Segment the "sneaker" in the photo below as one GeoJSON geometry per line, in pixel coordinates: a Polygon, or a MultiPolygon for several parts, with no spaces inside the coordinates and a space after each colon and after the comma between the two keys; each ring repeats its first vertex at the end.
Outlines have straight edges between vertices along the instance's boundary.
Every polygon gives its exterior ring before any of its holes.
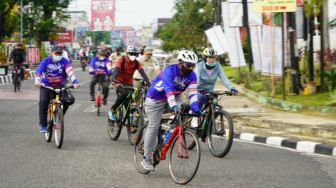
{"type": "Polygon", "coordinates": [[[145,170],[154,171],[154,167],[150,158],[144,158],[141,162],[141,164],[145,170]]]}
{"type": "Polygon", "coordinates": [[[48,125],[44,125],[42,126],[41,127],[40,132],[43,133],[44,133],[48,132],[48,128],[47,130],[48,125]]]}
{"type": "Polygon", "coordinates": [[[113,120],[114,122],[116,119],[116,113],[113,113],[111,109],[108,114],[109,115],[109,119],[113,120]]]}
{"type": "Polygon", "coordinates": [[[106,105],[107,103],[107,99],[105,97],[103,100],[103,105],[106,105]]]}
{"type": "Polygon", "coordinates": [[[92,95],[90,101],[95,101],[94,95],[93,97],[92,95]]]}

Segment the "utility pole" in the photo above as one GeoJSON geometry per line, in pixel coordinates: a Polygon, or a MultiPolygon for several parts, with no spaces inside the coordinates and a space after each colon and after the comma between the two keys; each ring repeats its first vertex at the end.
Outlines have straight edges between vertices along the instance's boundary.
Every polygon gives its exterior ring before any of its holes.
{"type": "MultiPolygon", "coordinates": [[[[326,89],[324,81],[324,74],[323,76],[324,68],[324,63],[325,65],[324,59],[325,39],[325,31],[324,24],[325,26],[324,19],[324,6],[323,4],[320,8],[320,31],[321,29],[320,38],[320,43],[321,47],[320,53],[321,51],[320,58],[321,56],[320,61],[320,85],[322,90],[326,89]]],[[[327,21],[326,25],[328,23],[327,21]]]]}
{"type": "Polygon", "coordinates": [[[252,59],[251,54],[252,56],[251,47],[250,34],[249,30],[248,15],[248,9],[247,0],[242,0],[243,8],[243,27],[247,28],[246,29],[247,35],[248,54],[248,59],[249,69],[250,75],[252,72],[252,59]]]}
{"type": "Polygon", "coordinates": [[[23,14],[22,16],[23,12],[23,2],[22,1],[24,0],[21,0],[20,5],[21,13],[20,18],[21,16],[20,27],[20,42],[22,43],[23,28],[23,14]]]}

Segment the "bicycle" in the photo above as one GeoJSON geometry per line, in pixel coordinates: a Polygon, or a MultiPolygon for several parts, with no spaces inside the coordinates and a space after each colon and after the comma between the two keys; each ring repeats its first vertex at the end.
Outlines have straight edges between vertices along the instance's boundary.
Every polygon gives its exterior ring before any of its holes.
{"type": "Polygon", "coordinates": [[[101,93],[102,93],[101,91],[102,83],[104,80],[105,79],[105,75],[103,74],[97,74],[95,75],[98,81],[98,89],[97,94],[95,98],[95,105],[97,108],[97,116],[101,115],[100,114],[100,108],[103,104],[102,101],[103,97],[101,93]]]}
{"type": "Polygon", "coordinates": [[[135,81],[140,81],[141,83],[141,87],[136,89],[134,92],[134,96],[136,101],[136,103],[141,110],[143,110],[144,103],[146,96],[147,90],[148,90],[146,86],[147,85],[145,80],[144,79],[134,78],[135,81]]]}
{"type": "MultiPolygon", "coordinates": [[[[203,142],[208,143],[208,146],[212,154],[216,157],[222,158],[230,151],[233,141],[234,133],[234,129],[232,119],[230,115],[227,111],[223,110],[222,106],[218,104],[218,96],[222,95],[226,95],[231,96],[232,94],[229,90],[222,93],[218,93],[201,90],[200,92],[204,94],[209,95],[208,102],[201,110],[205,114],[205,118],[198,118],[198,123],[197,127],[191,127],[192,116],[185,119],[185,125],[190,129],[195,130],[197,137],[202,139],[203,142]]],[[[195,147],[195,143],[191,143],[188,146],[189,151],[195,147]]]]}
{"type": "MultiPolygon", "coordinates": [[[[171,127],[176,121],[177,125],[169,138],[165,143],[164,140],[168,131],[164,131],[160,125],[158,133],[157,140],[151,155],[152,155],[153,165],[154,167],[159,164],[161,160],[166,160],[166,155],[169,150],[168,158],[169,156],[169,171],[172,178],[177,184],[181,184],[183,185],[189,183],[194,177],[197,173],[201,157],[200,147],[199,142],[196,135],[192,132],[186,129],[185,125],[181,124],[181,117],[185,115],[180,112],[178,112],[170,123],[171,127]],[[190,150],[182,145],[186,145],[191,139],[195,144],[196,150],[190,150]],[[188,171],[187,167],[190,167],[189,172],[188,171]]],[[[146,133],[147,125],[140,129],[137,135],[134,146],[134,162],[135,166],[139,173],[146,174],[150,172],[142,167],[141,162],[144,157],[144,140],[143,138],[146,133]]],[[[162,118],[161,123],[165,120],[172,120],[162,118]]]]}
{"type": "Polygon", "coordinates": [[[21,70],[19,65],[13,65],[13,69],[16,69],[13,72],[13,78],[14,92],[20,91],[21,86],[20,75],[21,70]]]}
{"type": "MultiPolygon", "coordinates": [[[[61,100],[60,95],[63,90],[71,88],[74,88],[74,86],[67,87],[63,86],[50,86],[42,85],[41,87],[47,88],[55,93],[55,97],[52,97],[52,98],[48,107],[47,123],[48,125],[47,130],[48,130],[45,134],[44,132],[46,142],[50,142],[52,137],[53,131],[55,135],[55,143],[57,148],[61,148],[63,143],[64,133],[64,118],[63,107],[63,103],[61,100]]],[[[68,92],[71,94],[70,90],[68,92]]]]}
{"type": "Polygon", "coordinates": [[[119,137],[121,133],[122,127],[125,126],[127,127],[128,139],[129,141],[133,146],[137,130],[143,126],[144,121],[143,112],[138,106],[136,102],[134,93],[138,92],[138,88],[131,87],[127,87],[115,79],[114,81],[120,84],[119,88],[120,87],[126,88],[132,91],[132,93],[129,93],[126,98],[120,105],[116,110],[116,120],[112,120],[108,118],[108,126],[107,124],[108,132],[109,136],[111,140],[117,140],[119,137]]]}

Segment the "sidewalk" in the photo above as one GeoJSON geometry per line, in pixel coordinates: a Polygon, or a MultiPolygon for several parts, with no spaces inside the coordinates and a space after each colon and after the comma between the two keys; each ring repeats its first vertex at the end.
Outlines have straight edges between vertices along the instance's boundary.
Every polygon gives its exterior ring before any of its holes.
{"type": "MultiPolygon", "coordinates": [[[[234,121],[235,137],[245,140],[271,144],[308,152],[324,154],[336,156],[336,116],[316,116],[308,115],[308,113],[297,113],[274,109],[266,105],[251,99],[244,95],[244,91],[240,90],[238,96],[223,96],[219,103],[224,109],[230,113],[234,121]]],[[[228,90],[220,81],[218,81],[215,88],[216,91],[228,90]]]]}

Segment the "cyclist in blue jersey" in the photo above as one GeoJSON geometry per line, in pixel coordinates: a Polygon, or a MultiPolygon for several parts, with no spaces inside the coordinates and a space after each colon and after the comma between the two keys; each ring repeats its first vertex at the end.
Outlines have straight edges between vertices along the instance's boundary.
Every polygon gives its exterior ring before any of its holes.
{"type": "MultiPolygon", "coordinates": [[[[195,71],[197,76],[198,88],[200,90],[202,90],[212,92],[214,91],[214,87],[218,78],[220,78],[222,82],[232,93],[236,93],[238,92],[230,82],[223,70],[218,61],[216,61],[217,51],[212,48],[206,48],[203,52],[204,60],[200,62],[196,65],[196,69],[195,71]]],[[[198,103],[200,110],[207,102],[208,98],[209,97],[199,92],[197,93],[198,99],[198,103]]]]}
{"type": "Polygon", "coordinates": [[[146,133],[144,139],[144,158],[141,163],[143,167],[147,170],[154,170],[154,168],[151,157],[151,153],[153,149],[158,131],[161,124],[161,118],[164,110],[168,104],[173,110],[172,114],[176,114],[181,104],[185,103],[182,96],[180,95],[183,91],[187,90],[192,111],[200,117],[201,113],[198,106],[197,97],[197,80],[195,72],[193,70],[198,60],[197,56],[193,52],[184,50],[179,53],[178,58],[179,64],[175,64],[167,66],[163,71],[159,74],[151,85],[146,95],[145,106],[145,110],[147,117],[149,121],[146,133]]]}
{"type": "MultiPolygon", "coordinates": [[[[40,86],[42,85],[53,86],[64,85],[64,81],[67,75],[71,80],[76,90],[79,86],[78,81],[77,81],[75,76],[74,76],[72,67],[69,61],[61,56],[63,51],[61,47],[57,46],[53,48],[51,53],[51,57],[46,57],[48,58],[43,59],[38,68],[35,75],[35,86],[40,88],[39,114],[39,122],[41,126],[40,132],[44,133],[47,132],[47,111],[49,103],[51,99],[50,94],[51,96],[51,91],[46,88],[40,86]]],[[[68,104],[63,104],[64,110],[64,115],[68,108],[68,104]]],[[[65,93],[61,93],[61,96],[68,96],[64,89],[65,93]]]]}
{"type": "Polygon", "coordinates": [[[105,75],[104,79],[102,83],[102,89],[104,97],[103,98],[103,105],[106,105],[109,92],[109,77],[112,73],[112,66],[110,61],[107,57],[106,59],[107,52],[103,49],[99,49],[97,53],[98,56],[91,59],[89,72],[92,76],[91,77],[90,89],[91,101],[94,101],[94,90],[95,86],[98,82],[99,81],[96,75],[101,74],[105,75]]]}

